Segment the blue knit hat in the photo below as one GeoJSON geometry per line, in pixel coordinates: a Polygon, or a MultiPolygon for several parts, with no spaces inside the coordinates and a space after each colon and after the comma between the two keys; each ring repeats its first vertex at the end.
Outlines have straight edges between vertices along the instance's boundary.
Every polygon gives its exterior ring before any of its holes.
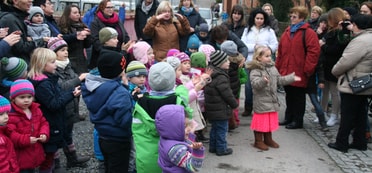
{"type": "Polygon", "coordinates": [[[194,34],[190,36],[187,44],[187,48],[190,49],[198,49],[200,45],[200,41],[198,37],[194,34]]]}
{"type": "Polygon", "coordinates": [[[0,95],[0,114],[4,113],[5,112],[9,112],[11,108],[10,103],[6,98],[0,95]]]}

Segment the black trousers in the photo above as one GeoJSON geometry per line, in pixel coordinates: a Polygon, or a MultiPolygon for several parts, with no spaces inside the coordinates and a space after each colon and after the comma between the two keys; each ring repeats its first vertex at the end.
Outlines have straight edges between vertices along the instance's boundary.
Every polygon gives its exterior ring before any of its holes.
{"type": "Polygon", "coordinates": [[[353,143],[357,146],[367,146],[367,143],[365,135],[366,129],[366,125],[368,109],[368,99],[367,101],[368,96],[348,94],[346,93],[341,93],[341,119],[339,129],[337,134],[336,141],[337,145],[343,148],[348,148],[349,142],[349,135],[353,129],[352,138],[353,136],[353,143]]]}
{"type": "Polygon", "coordinates": [[[130,140],[126,142],[122,142],[103,139],[99,137],[99,145],[104,157],[105,172],[108,173],[124,173],[128,172],[129,162],[130,153],[131,145],[130,140]]]}
{"type": "Polygon", "coordinates": [[[293,86],[286,86],[284,87],[286,94],[286,98],[285,96],[286,102],[285,119],[286,120],[290,122],[295,122],[299,125],[303,126],[303,119],[305,111],[306,101],[306,88],[297,87],[293,86]]]}

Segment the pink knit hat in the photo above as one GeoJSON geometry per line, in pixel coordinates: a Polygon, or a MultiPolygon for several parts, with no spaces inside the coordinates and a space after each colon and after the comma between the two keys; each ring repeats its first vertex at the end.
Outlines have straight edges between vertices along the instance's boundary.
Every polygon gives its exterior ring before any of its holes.
{"type": "Polygon", "coordinates": [[[170,49],[167,53],[166,57],[167,55],[167,57],[174,56],[179,53],[181,52],[177,49],[170,49]]]}
{"type": "Polygon", "coordinates": [[[206,55],[206,59],[208,63],[210,60],[210,55],[213,54],[211,53],[215,51],[215,48],[209,44],[202,44],[199,48],[199,50],[197,51],[202,52],[206,55]]]}
{"type": "Polygon", "coordinates": [[[10,98],[13,99],[18,96],[24,94],[32,94],[30,95],[34,96],[34,88],[31,82],[27,80],[23,79],[19,79],[19,80],[14,81],[11,86],[10,91],[10,98]]]}
{"type": "Polygon", "coordinates": [[[179,53],[175,55],[175,56],[180,59],[181,63],[187,61],[191,61],[189,57],[186,53],[182,52],[179,53]]]}
{"type": "Polygon", "coordinates": [[[11,110],[11,106],[9,101],[4,97],[0,95],[0,114],[4,113],[5,112],[9,112],[11,110]]]}
{"type": "Polygon", "coordinates": [[[48,42],[47,47],[51,50],[55,52],[56,52],[63,47],[68,46],[66,42],[61,38],[57,37],[51,37],[48,42]]]}
{"type": "Polygon", "coordinates": [[[133,54],[136,60],[137,60],[143,63],[143,64],[147,64],[149,59],[148,58],[148,53],[147,55],[148,50],[152,47],[146,42],[144,41],[140,41],[136,43],[133,46],[133,54]]]}

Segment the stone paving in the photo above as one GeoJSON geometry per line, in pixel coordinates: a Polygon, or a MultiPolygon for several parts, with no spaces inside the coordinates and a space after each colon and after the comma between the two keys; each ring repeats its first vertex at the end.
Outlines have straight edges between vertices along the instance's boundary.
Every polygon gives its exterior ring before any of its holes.
{"type": "MultiPolygon", "coordinates": [[[[333,127],[329,127],[329,131],[325,132],[321,131],[318,123],[314,123],[313,121],[316,117],[315,113],[311,112],[312,104],[308,98],[306,109],[304,120],[304,128],[307,132],[322,148],[337,164],[345,173],[355,173],[368,172],[372,172],[372,144],[368,144],[368,151],[361,151],[353,149],[349,149],[347,153],[343,153],[330,148],[326,145],[330,142],[334,142],[337,134],[338,128],[338,124],[333,127]]],[[[371,118],[368,119],[371,120],[371,118]]]]}

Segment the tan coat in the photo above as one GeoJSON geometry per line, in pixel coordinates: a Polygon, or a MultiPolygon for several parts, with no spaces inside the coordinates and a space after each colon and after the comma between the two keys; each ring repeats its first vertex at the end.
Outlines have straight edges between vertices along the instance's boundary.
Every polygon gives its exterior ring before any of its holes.
{"type": "Polygon", "coordinates": [[[143,28],[143,33],[153,39],[153,49],[155,57],[155,60],[159,62],[166,58],[166,53],[167,55],[168,50],[174,48],[179,50],[180,49],[179,42],[179,35],[183,35],[182,36],[186,35],[190,33],[190,25],[186,17],[184,15],[182,19],[176,20],[178,19],[173,19],[173,22],[161,20],[156,19],[156,16],[152,16],[147,23],[144,29],[143,28]]]}

